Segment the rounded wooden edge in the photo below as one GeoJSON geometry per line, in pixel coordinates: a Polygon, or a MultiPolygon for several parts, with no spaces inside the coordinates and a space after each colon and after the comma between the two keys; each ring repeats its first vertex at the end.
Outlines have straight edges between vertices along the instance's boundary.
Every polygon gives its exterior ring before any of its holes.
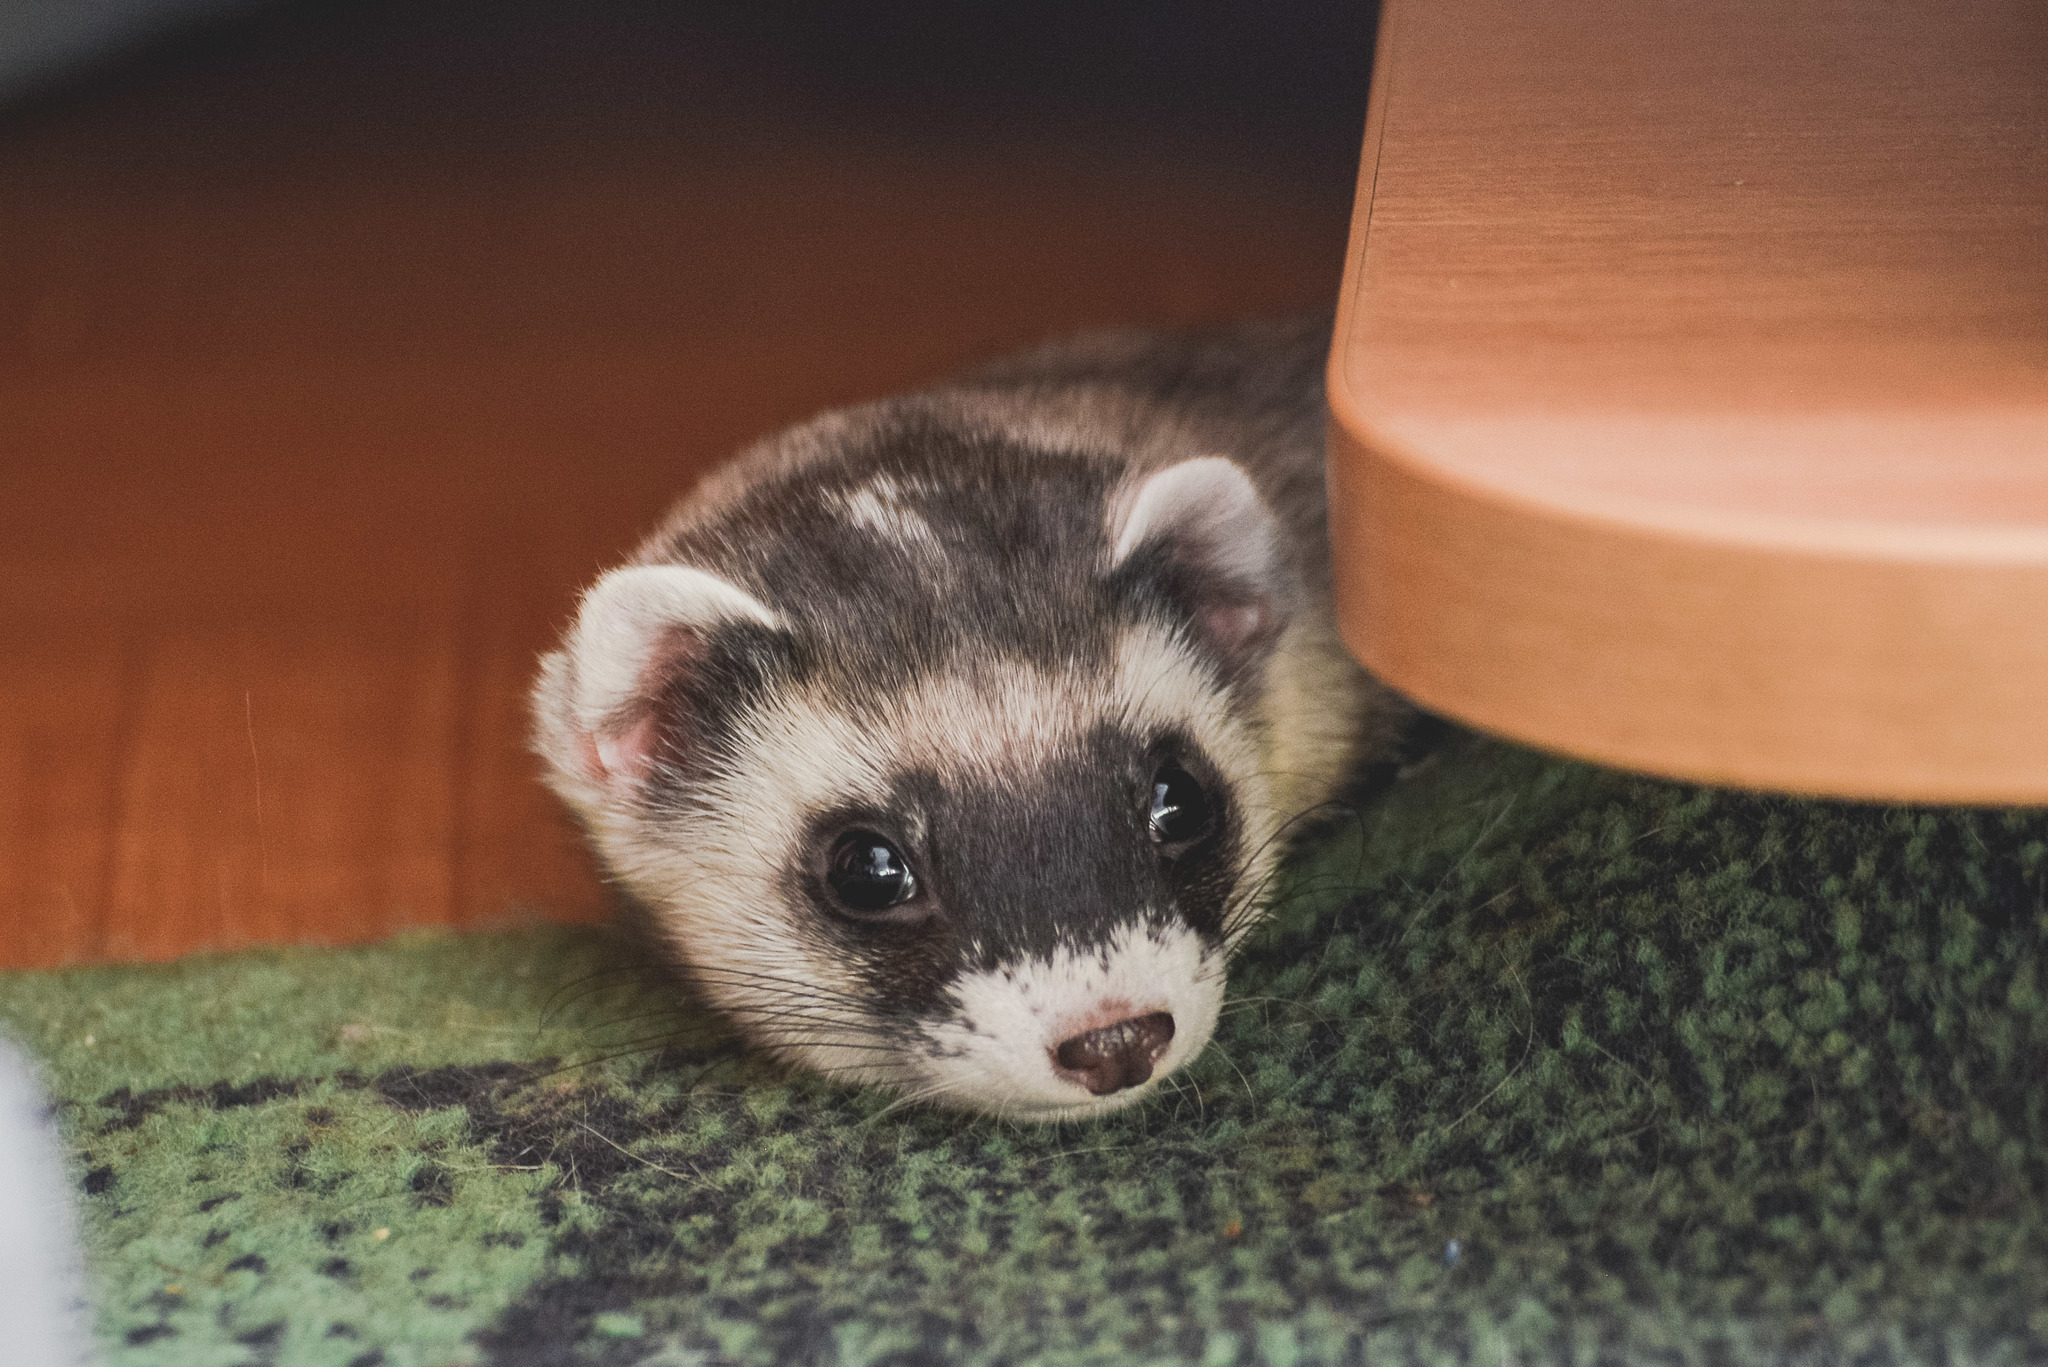
{"type": "Polygon", "coordinates": [[[1329,472],[1334,576],[1343,638],[1370,670],[1425,707],[1506,738],[1616,766],[1703,782],[1863,799],[2020,804],[2048,803],[2048,565],[1818,551],[1629,524],[1546,506],[1443,475],[1372,433],[1346,394],[1333,356],[1329,472]]]}

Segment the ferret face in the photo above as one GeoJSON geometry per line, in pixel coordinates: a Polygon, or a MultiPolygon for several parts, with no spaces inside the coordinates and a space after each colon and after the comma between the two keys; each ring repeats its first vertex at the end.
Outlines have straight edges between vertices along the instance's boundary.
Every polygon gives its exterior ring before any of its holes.
{"type": "Polygon", "coordinates": [[[892,563],[913,573],[933,542],[975,533],[946,523],[937,493],[920,509],[900,476],[814,489],[782,510],[788,523],[818,517],[894,545],[898,563],[873,546],[874,582],[794,607],[699,567],[652,563],[615,572],[591,592],[565,651],[548,658],[539,691],[540,747],[614,873],[645,908],[683,973],[761,1046],[834,1076],[889,1086],[909,1097],[1021,1118],[1082,1118],[1137,1101],[1206,1046],[1218,1015],[1229,948],[1250,925],[1273,862],[1277,822],[1261,767],[1255,665],[1283,619],[1239,545],[1222,562],[1201,537],[1271,531],[1244,476],[1222,461],[1190,461],[1140,484],[1060,504],[1094,508],[1096,547],[1076,563],[1072,530],[1047,532],[1059,558],[1033,566],[1029,532],[1000,528],[1011,574],[1032,576],[1012,622],[993,592],[956,590],[961,614],[921,631],[890,588],[892,563]],[[889,617],[861,630],[863,606],[889,617]]]}
{"type": "Polygon", "coordinates": [[[1012,1115],[1077,1116],[1131,1102],[1207,1044],[1220,1003],[1228,941],[1267,842],[1252,747],[1194,661],[1164,633],[1139,628],[1101,671],[1048,673],[1022,661],[992,659],[856,709],[812,692],[782,698],[743,720],[721,776],[638,848],[631,865],[664,909],[695,980],[757,1039],[814,1067],[944,1101],[1012,1115]]]}

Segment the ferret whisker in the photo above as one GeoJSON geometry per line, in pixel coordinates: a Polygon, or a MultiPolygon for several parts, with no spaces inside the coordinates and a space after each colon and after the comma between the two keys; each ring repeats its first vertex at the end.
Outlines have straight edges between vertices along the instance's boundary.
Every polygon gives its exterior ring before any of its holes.
{"type": "Polygon", "coordinates": [[[750,1008],[745,1014],[745,1020],[756,1022],[772,1022],[780,1020],[810,1021],[870,1034],[893,1036],[895,1032],[880,1024],[870,1020],[833,1014],[831,1008],[800,1001],[784,1001],[773,1005],[750,1008]]]}
{"type": "MultiPolygon", "coordinates": [[[[1291,875],[1283,862],[1277,864],[1252,887],[1243,891],[1226,911],[1223,923],[1223,937],[1233,953],[1256,924],[1286,904],[1278,902],[1267,904],[1265,898],[1268,891],[1281,879],[1291,875]]],[[[1288,819],[1259,848],[1259,855],[1301,822],[1324,812],[1341,812],[1359,821],[1362,859],[1363,831],[1362,814],[1349,804],[1333,799],[1304,809],[1288,819]]]]}
{"type": "Polygon", "coordinates": [[[1290,1012],[1310,1016],[1319,1024],[1335,1027],[1340,1023],[1336,1018],[1314,1006],[1311,1002],[1272,997],[1249,1000],[1246,1004],[1226,1008],[1226,1014],[1234,1014],[1250,1009],[1252,1005],[1272,1006],[1276,1005],[1290,1012]]]}
{"type": "Polygon", "coordinates": [[[758,1008],[747,1013],[746,1022],[772,1028],[794,1027],[799,1025],[889,1040],[899,1039],[899,1032],[882,1023],[867,1019],[846,1017],[802,1003],[786,1002],[772,1007],[758,1008]]]}
{"type": "Polygon", "coordinates": [[[864,1044],[829,1038],[808,1039],[801,1037],[786,1037],[770,1032],[758,1037],[761,1044],[771,1050],[801,1047],[818,1051],[876,1054],[892,1058],[900,1057],[900,1050],[890,1046],[875,1044],[864,1044]]]}
{"type": "Polygon", "coordinates": [[[1256,1092],[1249,1080],[1226,1047],[1220,1039],[1212,1039],[1208,1047],[1219,1055],[1238,1077],[1243,1087],[1247,1101],[1255,1099],[1256,1092]]]}
{"type": "Polygon", "coordinates": [[[857,1035],[829,1025],[798,1022],[785,1025],[766,1023],[753,1033],[752,1038],[793,1046],[829,1046],[883,1053],[902,1053],[899,1042],[882,1037],[857,1035]]]}
{"type": "Polygon", "coordinates": [[[943,1084],[935,1083],[928,1086],[902,1094],[869,1117],[863,1123],[863,1127],[874,1124],[895,1113],[944,1095],[949,1089],[943,1084]]]}
{"type": "MultiPolygon", "coordinates": [[[[593,1011],[600,1013],[621,1006],[630,1006],[634,1004],[631,1000],[620,1000],[598,992],[590,992],[576,998],[537,1018],[537,1026],[542,1029],[563,1028],[569,1026],[580,1028],[578,1021],[593,1011]]],[[[589,1024],[603,1025],[602,1019],[589,1024]]]]}
{"type": "Polygon", "coordinates": [[[870,1004],[864,999],[843,990],[789,976],[769,973],[734,965],[694,966],[688,971],[693,976],[727,984],[772,984],[780,991],[795,991],[821,998],[832,998],[865,1008],[870,1004]]]}
{"type": "Polygon", "coordinates": [[[786,1022],[762,1021],[750,1033],[752,1038],[786,1044],[837,1045],[881,1052],[900,1052],[900,1044],[886,1037],[849,1031],[828,1022],[794,1020],[786,1022]]]}
{"type": "Polygon", "coordinates": [[[721,1013],[737,1021],[772,1019],[785,1014],[809,1015],[841,1022],[850,1027],[885,1033],[888,1026],[855,1009],[853,1004],[829,998],[811,997],[792,992],[783,992],[756,984],[748,984],[742,988],[744,995],[736,995],[718,1003],[721,1013]]]}
{"type": "Polygon", "coordinates": [[[734,993],[730,998],[714,999],[716,1003],[735,1011],[757,1010],[762,1005],[801,1005],[822,1009],[847,1010],[865,1017],[864,1004],[857,999],[843,994],[822,992],[795,985],[788,985],[771,980],[731,978],[715,980],[713,985],[734,993]]]}
{"type": "Polygon", "coordinates": [[[1339,814],[1357,819],[1361,817],[1359,810],[1352,804],[1343,800],[1332,798],[1312,805],[1296,812],[1281,822],[1277,829],[1260,847],[1257,853],[1262,854],[1275,842],[1294,837],[1302,823],[1328,815],[1339,814]]]}
{"type": "Polygon", "coordinates": [[[663,1046],[674,1043],[683,1038],[683,1032],[676,1030],[665,1030],[634,1037],[629,1039],[608,1041],[602,1046],[607,1049],[623,1051],[628,1053],[658,1046],[663,1046]]]}
{"type": "Polygon", "coordinates": [[[890,1040],[896,1039],[895,1033],[868,1022],[849,1020],[794,1006],[787,1006],[748,1015],[748,1022],[766,1029],[790,1029],[801,1027],[890,1040]]]}
{"type": "MultiPolygon", "coordinates": [[[[827,1078],[849,1078],[855,1081],[874,1081],[877,1064],[869,1061],[839,1064],[821,1063],[806,1065],[807,1069],[827,1078]]],[[[900,1074],[905,1066],[901,1059],[890,1061],[893,1071],[900,1074]]]]}
{"type": "Polygon", "coordinates": [[[580,1034],[594,1035],[628,1026],[638,1025],[651,1020],[672,1019],[680,1030],[688,1024],[689,1013],[680,1007],[667,1007],[659,1009],[606,1019],[580,1027],[580,1034]]]}
{"type": "Polygon", "coordinates": [[[1370,890],[1375,884],[1340,880],[1333,878],[1291,885],[1287,888],[1284,896],[1273,901],[1268,908],[1269,913],[1282,911],[1300,902],[1313,898],[1325,898],[1335,894],[1353,895],[1370,890]]]}
{"type": "Polygon", "coordinates": [[[587,997],[613,990],[628,990],[654,980],[654,970],[643,969],[634,974],[608,974],[604,978],[588,977],[562,986],[549,997],[542,1007],[542,1016],[550,1016],[587,997]]]}
{"type": "MultiPolygon", "coordinates": [[[[1356,816],[1356,809],[1334,799],[1299,811],[1279,824],[1275,831],[1255,849],[1248,863],[1260,860],[1275,843],[1292,837],[1301,823],[1327,811],[1347,813],[1356,816]]],[[[1274,881],[1287,873],[1284,863],[1277,863],[1254,888],[1243,895],[1245,902],[1255,902],[1274,881]]]]}
{"type": "Polygon", "coordinates": [[[809,994],[797,989],[786,989],[773,984],[744,983],[730,985],[744,991],[728,999],[729,1010],[736,1016],[754,1017],[766,1012],[785,1011],[804,1011],[835,1019],[879,1025],[875,1017],[855,1003],[832,997],[809,994]]]}
{"type": "Polygon", "coordinates": [[[833,995],[814,994],[770,983],[750,982],[730,982],[721,985],[733,994],[720,1003],[735,1015],[750,1016],[765,1010],[798,1009],[835,1013],[848,1020],[873,1020],[858,1001],[833,995]]]}
{"type": "Polygon", "coordinates": [[[830,1033],[813,1034],[784,1032],[770,1029],[755,1036],[763,1043],[785,1046],[808,1046],[826,1049],[900,1056],[902,1050],[891,1044],[852,1040],[830,1033]]]}
{"type": "Polygon", "coordinates": [[[889,1040],[898,1038],[897,1032],[882,1024],[869,1020],[837,1014],[836,1009],[828,1005],[798,1001],[785,1001],[772,1005],[762,1004],[736,1013],[735,1018],[745,1025],[766,1028],[786,1024],[801,1024],[838,1031],[843,1034],[889,1040]]]}
{"type": "Polygon", "coordinates": [[[545,1023],[574,1004],[613,989],[623,990],[638,986],[651,985],[659,981],[660,971],[648,964],[599,971],[562,984],[541,1007],[540,1019],[545,1023]]]}
{"type": "Polygon", "coordinates": [[[676,1041],[673,1035],[664,1035],[643,1040],[633,1041],[605,1053],[569,1060],[554,1068],[524,1080],[529,1084],[569,1072],[596,1067],[623,1059],[656,1053],[676,1041]]]}

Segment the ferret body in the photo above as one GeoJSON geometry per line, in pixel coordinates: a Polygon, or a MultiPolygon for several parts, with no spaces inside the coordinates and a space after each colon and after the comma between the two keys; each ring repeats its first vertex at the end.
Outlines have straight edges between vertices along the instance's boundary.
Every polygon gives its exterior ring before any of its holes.
{"type": "Polygon", "coordinates": [[[590,588],[560,650],[546,657],[535,690],[536,742],[549,776],[671,964],[758,1043],[814,1069],[938,1102],[1022,1118],[1084,1117],[1137,1100],[1201,1050],[1214,1030],[1229,952],[1257,919],[1290,820],[1327,800],[1361,760],[1392,742],[1402,710],[1341,648],[1331,610],[1323,470],[1325,317],[1176,337],[1106,334],[1042,348],[927,391],[828,414],[760,443],[702,484],[624,566],[590,588]]]}

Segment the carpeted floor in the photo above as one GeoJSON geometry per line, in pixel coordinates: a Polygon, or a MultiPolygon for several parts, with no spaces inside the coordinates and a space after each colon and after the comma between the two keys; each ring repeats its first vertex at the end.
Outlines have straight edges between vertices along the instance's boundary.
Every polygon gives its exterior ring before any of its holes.
{"type": "Polygon", "coordinates": [[[615,975],[603,938],[576,929],[410,939],[360,951],[284,951],[0,979],[0,1019],[44,1059],[75,1145],[112,1364],[324,1364],[1121,1362],[2028,1363],[2048,1361],[2048,814],[1880,809],[1765,799],[1634,780],[1462,738],[1306,851],[1283,913],[1240,963],[1219,1044],[1154,1104],[1101,1124],[1038,1129],[911,1109],[779,1073],[615,975]],[[666,1048],[590,1062],[672,1029],[666,1048]]]}

